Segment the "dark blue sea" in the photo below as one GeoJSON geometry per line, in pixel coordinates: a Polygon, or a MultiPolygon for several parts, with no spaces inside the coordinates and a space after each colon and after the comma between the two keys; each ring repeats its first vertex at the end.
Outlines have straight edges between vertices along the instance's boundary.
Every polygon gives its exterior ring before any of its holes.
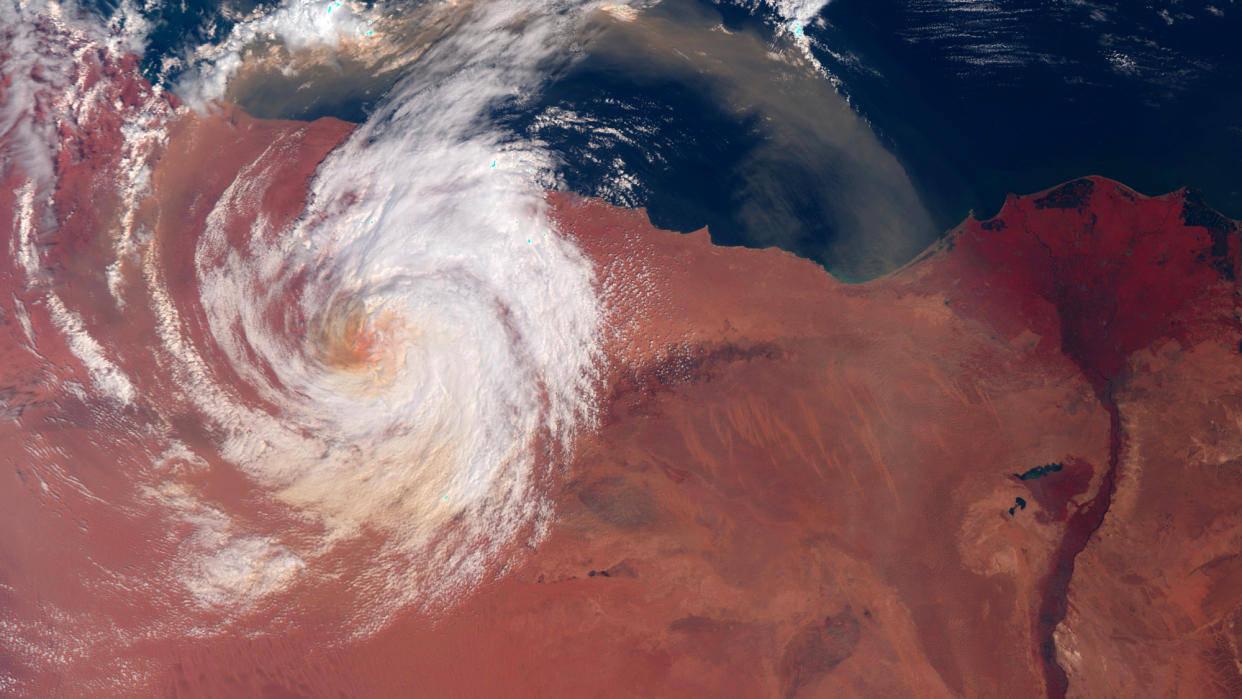
{"type": "MultiPolygon", "coordinates": [[[[823,69],[822,87],[846,98],[852,111],[905,172],[926,214],[877,255],[858,197],[873,211],[881,211],[885,186],[864,143],[840,128],[841,116],[824,108],[822,95],[800,104],[797,96],[764,101],[763,77],[755,78],[756,52],[734,51],[723,37],[752,37],[778,53],[791,51],[787,22],[769,4],[667,0],[643,13],[685,30],[685,47],[674,31],[654,53],[720,52],[712,70],[665,70],[669,63],[623,48],[654,35],[647,29],[601,31],[575,59],[552,67],[540,93],[497,106],[493,118],[517,136],[542,140],[557,158],[563,188],[646,209],[655,225],[685,232],[708,226],[718,243],[757,246],[777,245],[817,261],[844,279],[868,279],[906,261],[973,211],[979,218],[994,214],[1009,192],[1030,193],[1088,173],[1112,177],[1150,195],[1188,186],[1203,191],[1206,201],[1231,217],[1242,218],[1242,10],[1233,0],[834,0],[802,27],[812,55],[823,69]],[[730,89],[733,79],[750,81],[745,91],[730,89]]],[[[196,44],[222,39],[231,26],[217,2],[189,1],[154,6],[148,12],[158,27],[143,63],[150,78],[172,82],[178,74],[165,60],[196,44]]],[[[303,107],[292,113],[266,113],[261,102],[246,106],[260,116],[365,118],[374,100],[353,98],[303,107]]],[[[235,15],[260,7],[245,0],[231,0],[235,15]]]]}

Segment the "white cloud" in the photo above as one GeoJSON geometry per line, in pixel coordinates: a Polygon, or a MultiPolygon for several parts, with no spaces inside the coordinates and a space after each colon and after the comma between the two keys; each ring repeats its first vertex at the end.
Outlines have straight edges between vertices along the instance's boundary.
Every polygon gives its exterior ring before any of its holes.
{"type": "Polygon", "coordinates": [[[213,100],[222,98],[228,82],[243,65],[245,48],[260,40],[275,40],[293,51],[315,47],[334,48],[347,38],[359,39],[367,35],[368,27],[378,14],[352,2],[341,2],[334,0],[290,0],[268,14],[261,14],[234,25],[228,37],[220,44],[198,46],[191,60],[194,68],[183,77],[178,91],[193,105],[200,107],[213,100]]]}
{"type": "MultiPolygon", "coordinates": [[[[547,221],[544,192],[553,179],[548,154],[489,123],[488,112],[500,100],[522,98],[538,87],[544,67],[576,36],[588,7],[554,2],[535,11],[510,2],[472,6],[458,26],[426,53],[374,113],[316,172],[308,209],[292,230],[273,231],[258,204],[291,142],[277,141],[250,163],[216,203],[196,252],[196,269],[212,343],[227,355],[233,369],[275,412],[250,404],[202,358],[203,339],[186,337],[154,257],[146,265],[165,346],[175,356],[188,394],[227,435],[222,453],[283,502],[327,525],[333,542],[364,529],[386,533],[393,563],[376,562],[365,585],[379,585],[395,593],[376,600],[378,619],[405,603],[450,599],[475,584],[501,548],[547,513],[537,483],[557,450],[570,450],[575,433],[592,425],[601,312],[592,265],[547,221]],[[230,246],[225,231],[240,220],[249,223],[249,240],[241,248],[230,246]]],[[[237,561],[282,559],[231,545],[203,579],[268,579],[237,561]]],[[[312,550],[291,551],[312,567],[322,541],[312,550]]]]}

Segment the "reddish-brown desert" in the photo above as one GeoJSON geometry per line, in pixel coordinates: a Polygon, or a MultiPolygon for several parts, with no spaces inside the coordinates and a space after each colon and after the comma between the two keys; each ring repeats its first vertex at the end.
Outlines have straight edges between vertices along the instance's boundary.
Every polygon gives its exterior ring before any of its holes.
{"type": "MultiPolygon", "coordinates": [[[[533,431],[529,491],[543,498],[501,537],[462,527],[489,499],[433,511],[412,491],[374,490],[386,473],[365,473],[326,494],[252,455],[312,442],[315,431],[254,445],[236,436],[293,413],[260,387],[290,388],[285,368],[265,360],[239,366],[201,299],[225,293],[211,274],[263,247],[299,249],[316,168],[352,134],[349,123],[259,120],[230,105],[196,113],[149,89],[132,63],[86,51],[80,79],[100,87],[114,111],[79,110],[59,121],[60,149],[46,205],[38,203],[38,174],[13,159],[0,172],[0,217],[14,253],[0,260],[0,480],[1,690],[29,696],[308,697],[957,697],[1235,696],[1242,692],[1242,344],[1239,226],[1187,189],[1150,198],[1106,178],[1088,177],[1008,201],[994,219],[968,219],[908,265],[868,283],[846,284],[790,252],[714,246],[707,231],[682,234],[654,229],[644,213],[553,190],[541,204],[560,245],[580,256],[602,312],[592,389],[599,409],[564,443],[546,426],[533,431]],[[109,189],[136,151],[121,126],[138,113],[169,119],[165,140],[144,145],[150,189],[131,207],[109,189]],[[424,512],[433,525],[415,548],[390,548],[404,518],[424,512]],[[100,266],[120,230],[141,231],[109,277],[100,266]],[[431,554],[476,545],[491,553],[482,562],[446,562],[431,554]],[[94,392],[123,378],[129,388],[109,403],[94,392]],[[245,421],[220,418],[233,403],[248,406],[245,421]],[[127,290],[123,310],[110,302],[111,285],[127,290]],[[216,398],[200,393],[214,384],[237,387],[216,398]]],[[[314,288],[315,266],[291,267],[288,297],[225,326],[237,338],[271,326],[293,347],[305,342],[359,394],[386,383],[437,326],[403,327],[402,308],[341,301],[339,318],[307,315],[295,290],[314,288]]],[[[497,294],[499,325],[521,336],[521,313],[497,294]]],[[[547,411],[558,399],[540,382],[547,411]]],[[[433,457],[455,465],[448,446],[433,457]]]]}

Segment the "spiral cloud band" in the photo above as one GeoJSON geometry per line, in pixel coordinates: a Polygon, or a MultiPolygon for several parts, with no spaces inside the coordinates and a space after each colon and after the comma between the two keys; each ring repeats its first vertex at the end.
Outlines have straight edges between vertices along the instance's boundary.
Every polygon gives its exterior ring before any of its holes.
{"type": "MultiPolygon", "coordinates": [[[[173,608],[185,599],[198,607],[193,623],[205,633],[238,615],[281,608],[280,593],[296,586],[338,585],[351,592],[342,615],[359,632],[375,630],[407,605],[443,606],[504,566],[503,548],[538,539],[549,514],[542,490],[579,435],[593,425],[603,311],[591,263],[548,222],[544,196],[554,177],[547,153],[491,124],[487,115],[499,102],[523,98],[581,28],[590,7],[569,3],[530,7],[503,3],[421,5],[421,16],[451,15],[454,31],[427,46],[368,118],[317,167],[303,209],[290,218],[271,215],[265,198],[297,144],[279,139],[242,167],[220,197],[208,202],[203,230],[183,228],[163,215],[158,179],[173,132],[216,117],[223,88],[244,64],[247,41],[276,39],[297,50],[359,50],[360,35],[381,43],[383,8],[342,8],[340,3],[290,5],[242,23],[220,46],[199,53],[179,90],[184,107],[147,88],[133,101],[121,82],[136,79],[131,58],[147,31],[127,5],[108,26],[67,5],[5,5],[4,63],[19,77],[0,99],[2,175],[18,185],[19,200],[9,244],[23,279],[5,308],[21,319],[32,362],[57,341],[78,361],[90,387],[63,376],[59,388],[108,420],[90,438],[104,445],[121,433],[150,461],[127,472],[129,501],[112,503],[114,512],[166,522],[155,546],[174,562],[172,572],[143,578],[168,583],[145,597],[173,608]],[[100,232],[112,254],[91,282],[107,292],[88,301],[57,293],[74,269],[47,240],[69,238],[54,204],[66,156],[65,133],[86,142],[111,128],[120,144],[108,168],[88,185],[117,205],[100,232]],[[152,344],[139,345],[99,314],[150,318],[152,344]],[[246,485],[241,494],[212,482],[216,472],[240,474],[246,485]],[[335,11],[340,20],[301,21],[315,9],[335,11]],[[188,406],[198,441],[184,437],[188,406]],[[185,270],[173,259],[182,248],[193,258],[185,270]],[[368,551],[365,566],[349,559],[352,550],[368,551]]],[[[51,463],[34,471],[72,477],[73,468],[51,463]]],[[[73,482],[84,495],[97,497],[90,482],[73,482]]],[[[35,633],[8,629],[10,640],[35,633]]]]}
{"type": "Polygon", "coordinates": [[[558,454],[592,418],[595,353],[601,314],[588,261],[550,226],[544,213],[545,155],[486,127],[483,116],[489,104],[530,86],[536,65],[551,53],[562,30],[555,21],[533,16],[516,32],[517,14],[482,7],[471,22],[424,59],[426,68],[399,85],[373,117],[319,167],[307,211],[290,231],[268,230],[262,217],[255,220],[245,249],[229,246],[227,232],[234,212],[255,210],[247,194],[264,175],[262,161],[254,163],[215,206],[196,252],[196,270],[213,337],[248,384],[279,411],[273,418],[246,412],[232,400],[202,402],[218,421],[234,424],[223,453],[288,503],[342,527],[371,527],[389,532],[402,547],[419,552],[450,518],[458,518],[463,545],[435,552],[435,577],[443,581],[449,569],[474,577],[492,552],[486,542],[505,542],[536,518],[541,505],[534,485],[543,446],[558,454]]]}

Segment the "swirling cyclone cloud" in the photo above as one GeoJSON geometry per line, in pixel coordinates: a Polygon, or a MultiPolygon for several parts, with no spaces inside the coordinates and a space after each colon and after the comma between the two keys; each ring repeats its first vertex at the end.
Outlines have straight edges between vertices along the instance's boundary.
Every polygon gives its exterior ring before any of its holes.
{"type": "MultiPolygon", "coordinates": [[[[152,317],[153,342],[140,346],[62,291],[70,282],[46,242],[62,234],[53,200],[60,183],[64,134],[116,109],[108,82],[125,70],[103,70],[141,49],[147,29],[127,5],[107,24],[68,4],[2,2],[4,72],[14,79],[0,94],[0,175],[20,188],[9,246],[22,277],[4,310],[21,319],[23,346],[44,351],[60,342],[79,366],[57,389],[101,416],[89,438],[140,441],[146,465],[132,467],[127,500],[109,503],[118,511],[167,523],[157,548],[173,562],[143,575],[105,570],[121,586],[169,608],[134,634],[149,637],[174,623],[210,634],[257,610],[289,607],[291,590],[331,584],[348,591],[347,627],[367,634],[410,605],[441,609],[504,566],[503,550],[538,540],[551,512],[543,496],[550,475],[594,420],[604,308],[592,264],[548,221],[544,199],[554,177],[546,152],[490,125],[486,116],[497,101],[519,99],[536,88],[547,63],[563,53],[595,7],[572,2],[444,4],[455,26],[425,50],[372,114],[316,168],[303,211],[289,225],[273,224],[261,201],[284,156],[280,141],[246,167],[209,208],[204,230],[183,230],[173,242],[149,230],[153,173],[176,124],[214,112],[231,76],[245,66],[249,41],[272,37],[288,46],[359,51],[380,37],[386,10],[329,3],[292,3],[241,22],[221,45],[199,48],[173,100],[150,88],[138,105],[114,114],[124,139],[106,182],[122,205],[109,233],[112,259],[97,261],[115,312],[152,317]],[[249,491],[234,499],[204,495],[201,474],[220,467],[242,473],[249,491]],[[192,249],[192,281],[170,265],[169,247],[192,249]],[[188,440],[176,430],[189,408],[207,441],[188,440]],[[236,503],[260,503],[261,518],[236,503]],[[366,550],[366,566],[349,555],[366,550]]],[[[5,648],[34,662],[45,632],[8,625],[3,630],[5,648]]],[[[38,477],[61,478],[85,498],[102,495],[52,458],[38,477]]]]}
{"type": "Polygon", "coordinates": [[[265,175],[261,158],[217,202],[196,250],[195,266],[212,337],[249,387],[281,411],[277,418],[240,404],[212,382],[192,348],[166,343],[188,370],[204,411],[229,428],[222,452],[291,505],[321,517],[336,531],[363,526],[388,533],[397,548],[417,556],[414,587],[422,596],[444,596],[481,574],[497,543],[506,542],[541,514],[535,483],[539,449],[563,450],[592,418],[593,371],[600,314],[590,264],[551,227],[543,210],[548,164],[539,149],[489,129],[482,117],[492,102],[533,87],[539,65],[568,33],[567,20],[552,6],[535,17],[519,6],[482,6],[428,55],[369,120],[318,168],[307,210],[292,229],[275,235],[257,218],[241,251],[228,243],[227,224],[233,212],[253,209],[247,193],[265,175]],[[425,545],[454,517],[454,535],[429,551],[425,545]]]}

